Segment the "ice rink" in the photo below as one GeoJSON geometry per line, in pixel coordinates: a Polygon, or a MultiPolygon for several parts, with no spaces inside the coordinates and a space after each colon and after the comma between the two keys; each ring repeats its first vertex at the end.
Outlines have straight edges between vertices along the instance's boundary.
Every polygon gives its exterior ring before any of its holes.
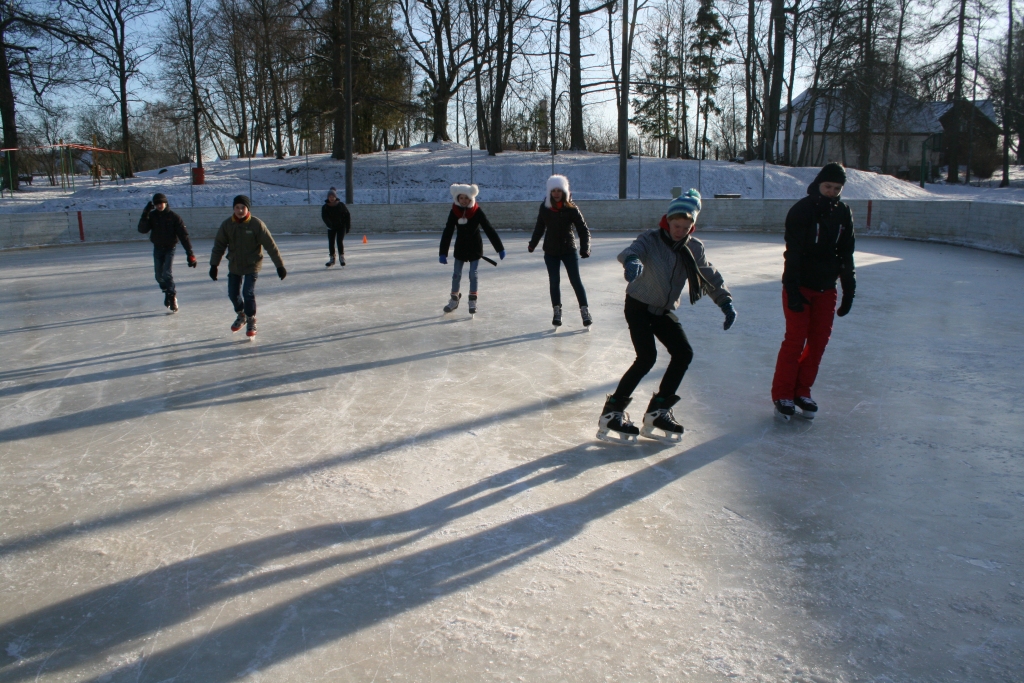
{"type": "MultiPolygon", "coordinates": [[[[175,268],[181,312],[168,316],[153,276],[151,246],[144,242],[0,252],[0,681],[276,682],[341,681],[814,681],[1024,681],[1024,410],[1024,259],[953,246],[859,238],[857,295],[851,315],[837,320],[814,393],[822,409],[814,422],[775,423],[768,392],[782,332],[782,236],[714,233],[701,236],[736,297],[737,323],[725,333],[720,310],[706,299],[679,312],[695,354],[674,414],[688,429],[681,444],[619,447],[594,440],[599,411],[634,355],[622,313],[625,283],[615,256],[633,237],[601,234],[582,270],[596,324],[585,333],[564,275],[565,326],[553,334],[543,258],[526,252],[526,233],[502,233],[510,256],[496,268],[481,262],[480,313],[471,321],[464,306],[444,317],[452,267],[437,264],[437,235],[349,236],[346,268],[325,269],[326,239],[279,236],[289,276],[280,282],[268,263],[257,284],[259,340],[231,334],[225,277],[208,279],[209,240],[196,242],[200,268],[187,269],[180,247],[175,268]]],[[[635,396],[632,417],[638,420],[667,363],[664,353],[635,396]]]]}

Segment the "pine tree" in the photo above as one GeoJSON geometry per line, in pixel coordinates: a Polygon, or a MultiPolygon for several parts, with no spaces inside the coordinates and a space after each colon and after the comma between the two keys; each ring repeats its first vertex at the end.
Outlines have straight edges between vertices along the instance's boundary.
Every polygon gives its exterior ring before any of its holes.
{"type": "Polygon", "coordinates": [[[696,94],[695,139],[695,156],[702,158],[706,157],[708,119],[712,112],[721,113],[714,98],[719,84],[722,67],[734,61],[730,59],[720,59],[722,50],[731,43],[729,31],[723,28],[720,17],[715,8],[712,0],[700,0],[694,25],[695,37],[690,49],[690,86],[696,94]],[[701,114],[703,114],[703,131],[701,131],[701,114]]]}

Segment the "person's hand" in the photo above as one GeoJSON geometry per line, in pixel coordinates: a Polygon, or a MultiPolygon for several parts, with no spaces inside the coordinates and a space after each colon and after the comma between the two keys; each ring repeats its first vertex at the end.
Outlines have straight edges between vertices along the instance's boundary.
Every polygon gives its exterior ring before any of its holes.
{"type": "Polygon", "coordinates": [[[843,317],[849,313],[851,309],[854,297],[854,293],[850,292],[844,291],[840,306],[837,311],[836,316],[843,317]]]}
{"type": "Polygon", "coordinates": [[[284,280],[287,274],[285,267],[281,266],[277,268],[277,273],[280,279],[284,280]]]}
{"type": "Polygon", "coordinates": [[[197,268],[197,260],[194,254],[187,254],[187,263],[188,267],[193,268],[197,268]]]}
{"type": "Polygon", "coordinates": [[[154,207],[153,201],[149,201],[144,208],[143,212],[145,213],[149,213],[154,207]]]}
{"type": "Polygon", "coordinates": [[[721,305],[721,309],[725,315],[725,320],[723,324],[723,330],[729,330],[735,321],[737,315],[734,307],[731,301],[721,305]]]}
{"type": "Polygon", "coordinates": [[[634,258],[627,261],[624,265],[624,277],[627,282],[632,282],[638,278],[643,271],[643,263],[638,259],[634,258]]]}
{"type": "Polygon", "coordinates": [[[438,259],[439,263],[443,265],[447,265],[447,257],[442,255],[440,255],[438,259]]]}
{"type": "Polygon", "coordinates": [[[787,294],[787,306],[791,311],[799,313],[803,311],[803,306],[811,303],[803,296],[798,287],[786,288],[787,294]]]}
{"type": "Polygon", "coordinates": [[[210,269],[209,274],[212,280],[216,281],[219,278],[217,277],[218,271],[218,267],[215,265],[211,265],[210,269]]]}
{"type": "Polygon", "coordinates": [[[586,259],[584,258],[589,258],[591,254],[592,253],[588,250],[589,251],[583,252],[580,255],[581,258],[586,259]]]}
{"type": "Polygon", "coordinates": [[[505,250],[501,250],[498,254],[499,255],[499,259],[502,260],[505,258],[506,254],[505,250]]]}
{"type": "Polygon", "coordinates": [[[528,252],[533,253],[535,249],[536,245],[532,243],[529,243],[528,246],[528,252]]]}

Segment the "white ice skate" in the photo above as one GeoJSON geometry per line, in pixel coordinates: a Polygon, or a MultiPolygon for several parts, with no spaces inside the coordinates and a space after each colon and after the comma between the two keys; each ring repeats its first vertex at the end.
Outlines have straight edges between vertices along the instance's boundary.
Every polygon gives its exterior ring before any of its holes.
{"type": "Polygon", "coordinates": [[[595,437],[600,440],[619,445],[636,445],[638,441],[637,436],[640,432],[629,419],[624,409],[631,402],[631,398],[621,399],[611,396],[608,396],[599,421],[599,428],[595,437]]]}
{"type": "Polygon", "coordinates": [[[644,416],[643,425],[640,431],[641,435],[647,438],[669,444],[679,443],[684,433],[684,427],[675,420],[672,408],[679,400],[679,396],[661,397],[655,395],[652,399],[644,416]]]}

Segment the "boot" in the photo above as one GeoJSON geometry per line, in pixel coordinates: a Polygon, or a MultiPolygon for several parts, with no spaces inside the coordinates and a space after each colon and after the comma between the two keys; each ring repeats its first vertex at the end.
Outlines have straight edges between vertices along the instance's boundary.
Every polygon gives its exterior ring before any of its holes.
{"type": "Polygon", "coordinates": [[[468,303],[470,315],[475,315],[477,308],[477,300],[478,298],[476,294],[470,294],[468,298],[469,304],[468,303]]]}
{"type": "Polygon", "coordinates": [[[583,325],[587,327],[591,326],[593,322],[588,306],[581,306],[580,308],[583,325]]]}
{"type": "Polygon", "coordinates": [[[552,325],[556,327],[561,326],[562,322],[561,321],[562,309],[561,305],[553,305],[553,312],[552,325]]]}
{"type": "Polygon", "coordinates": [[[453,311],[458,307],[461,297],[461,293],[455,293],[457,294],[452,294],[448,303],[443,309],[444,313],[449,313],[453,311]]]}
{"type": "Polygon", "coordinates": [[[330,267],[334,266],[336,262],[334,254],[331,254],[328,262],[326,264],[325,262],[325,267],[330,267]]]}
{"type": "Polygon", "coordinates": [[[671,408],[680,400],[678,396],[663,397],[655,394],[648,405],[644,418],[643,427],[640,432],[644,437],[668,443],[678,443],[681,439],[685,429],[675,419],[671,408]]]}
{"type": "Polygon", "coordinates": [[[238,311],[235,321],[232,324],[230,329],[233,333],[238,331],[245,325],[246,321],[246,316],[244,311],[238,311]]]}
{"type": "Polygon", "coordinates": [[[256,316],[246,316],[246,335],[250,340],[254,340],[257,332],[256,316]]]}
{"type": "Polygon", "coordinates": [[[171,312],[175,313],[179,310],[175,294],[169,294],[169,301],[168,306],[171,312]]]}
{"type": "Polygon", "coordinates": [[[636,445],[639,431],[633,423],[629,421],[628,415],[624,412],[626,407],[631,403],[631,398],[621,398],[614,395],[608,395],[599,420],[599,427],[596,437],[601,440],[621,445],[636,445]]]}

